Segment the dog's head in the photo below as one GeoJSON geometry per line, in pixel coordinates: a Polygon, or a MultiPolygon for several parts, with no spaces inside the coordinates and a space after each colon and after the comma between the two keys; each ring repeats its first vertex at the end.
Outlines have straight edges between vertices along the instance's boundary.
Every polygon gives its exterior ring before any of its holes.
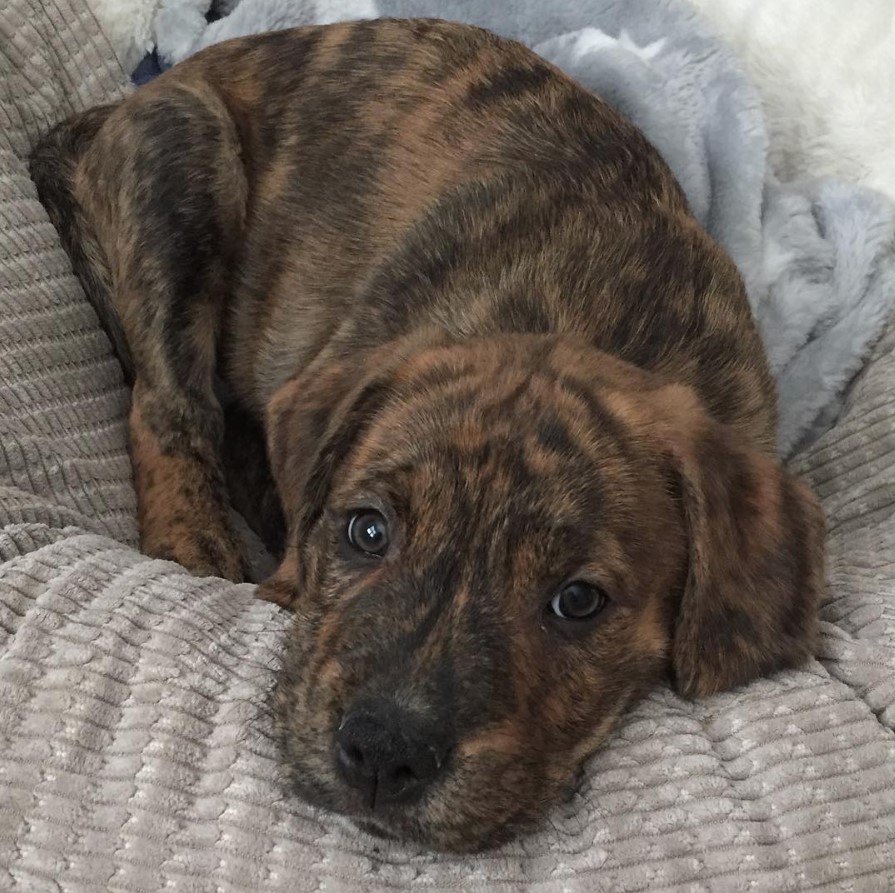
{"type": "Polygon", "coordinates": [[[272,403],[268,420],[271,460],[291,529],[286,559],[263,591],[296,613],[275,709],[295,783],[305,795],[386,834],[416,838],[438,848],[474,849],[496,843],[536,818],[567,790],[583,760],[604,741],[623,710],[667,674],[685,695],[709,695],[803,660],[810,651],[822,578],[822,517],[808,490],[770,458],[738,442],[732,431],[710,419],[690,389],[665,383],[581,344],[563,338],[512,336],[456,345],[403,343],[306,373],[283,386],[272,403]]]}

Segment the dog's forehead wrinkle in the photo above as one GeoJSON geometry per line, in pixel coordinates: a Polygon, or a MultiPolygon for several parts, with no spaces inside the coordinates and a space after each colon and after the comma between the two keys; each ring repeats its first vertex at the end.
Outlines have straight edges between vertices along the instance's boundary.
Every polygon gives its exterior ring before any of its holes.
{"type": "MultiPolygon", "coordinates": [[[[436,442],[420,445],[412,459],[402,454],[377,459],[369,467],[358,469],[345,491],[344,499],[351,499],[351,489],[380,493],[394,508],[400,523],[427,525],[420,535],[459,533],[462,542],[477,536],[487,539],[512,531],[518,538],[524,534],[533,539],[567,539],[576,531],[592,529],[603,521],[607,471],[599,457],[567,462],[553,475],[536,474],[531,467],[529,447],[503,435],[491,437],[475,449],[457,449],[454,445],[436,442]]],[[[621,468],[607,469],[613,478],[622,478],[621,468]]]]}

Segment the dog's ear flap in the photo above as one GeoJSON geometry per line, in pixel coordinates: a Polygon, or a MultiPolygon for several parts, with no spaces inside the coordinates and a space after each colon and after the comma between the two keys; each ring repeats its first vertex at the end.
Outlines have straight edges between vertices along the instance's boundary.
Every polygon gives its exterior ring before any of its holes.
{"type": "Polygon", "coordinates": [[[811,655],[816,634],[816,612],[824,584],[823,546],[824,522],[820,506],[806,486],[782,468],[774,458],[742,444],[732,429],[712,420],[705,412],[688,412],[666,439],[677,474],[689,545],[689,570],[675,621],[672,646],[672,666],[677,689],[686,696],[704,696],[733,688],[776,670],[800,664],[811,655]]]}
{"type": "Polygon", "coordinates": [[[270,464],[290,529],[311,527],[323,507],[333,475],[356,439],[387,396],[388,380],[381,370],[366,369],[363,360],[356,365],[341,361],[322,368],[312,368],[288,381],[276,392],[267,409],[267,439],[270,464]]]}
{"type": "Polygon", "coordinates": [[[258,596],[286,608],[294,608],[304,572],[301,546],[324,510],[335,472],[387,397],[391,386],[390,373],[402,352],[393,350],[390,356],[381,351],[366,351],[336,360],[321,359],[284,383],[269,402],[266,415],[266,437],[270,466],[283,509],[287,529],[284,559],[277,571],[259,586],[258,596]]]}
{"type": "Polygon", "coordinates": [[[447,336],[442,333],[418,332],[373,349],[341,354],[337,359],[322,357],[280,387],[267,407],[266,434],[270,464],[291,533],[303,539],[323,510],[335,472],[395,387],[395,372],[415,352],[444,342],[447,336]]]}

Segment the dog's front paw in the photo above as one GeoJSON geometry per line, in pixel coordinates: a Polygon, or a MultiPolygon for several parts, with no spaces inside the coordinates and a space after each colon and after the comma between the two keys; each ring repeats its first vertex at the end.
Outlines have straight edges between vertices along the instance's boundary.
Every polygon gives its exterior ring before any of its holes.
{"type": "Polygon", "coordinates": [[[220,525],[210,525],[206,523],[201,529],[191,530],[173,528],[165,533],[151,538],[143,537],[143,551],[150,556],[176,562],[196,576],[212,576],[221,577],[235,583],[244,582],[248,576],[248,569],[241,547],[228,527],[220,525]]]}

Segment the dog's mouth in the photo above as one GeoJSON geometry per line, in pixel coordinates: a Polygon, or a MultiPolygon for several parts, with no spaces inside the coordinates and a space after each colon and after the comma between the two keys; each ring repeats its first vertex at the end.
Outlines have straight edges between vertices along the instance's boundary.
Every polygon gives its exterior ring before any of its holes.
{"type": "Polygon", "coordinates": [[[385,841],[415,844],[430,850],[455,853],[477,853],[493,849],[505,843],[520,833],[520,828],[502,825],[497,825],[484,829],[476,829],[469,823],[450,824],[443,827],[426,821],[414,811],[403,814],[398,814],[390,810],[388,816],[371,814],[363,815],[344,813],[358,829],[374,837],[385,841]]]}
{"type": "Polygon", "coordinates": [[[352,787],[341,778],[331,757],[324,768],[322,747],[311,760],[304,760],[300,754],[292,753],[292,789],[302,800],[344,817],[361,831],[381,840],[400,843],[433,851],[471,854],[494,850],[533,829],[552,805],[572,796],[579,786],[582,772],[577,771],[569,778],[567,787],[549,791],[542,788],[532,795],[502,787],[495,778],[489,783],[490,774],[470,765],[447,766],[443,776],[419,797],[408,802],[384,802],[352,787]],[[315,764],[315,770],[309,770],[308,762],[315,764]]]}
{"type": "Polygon", "coordinates": [[[425,821],[420,804],[394,805],[372,802],[333,779],[321,780],[299,776],[299,770],[294,770],[292,789],[302,800],[345,817],[362,831],[383,840],[417,843],[438,850],[454,848],[442,841],[442,835],[425,821]]]}
{"type": "Polygon", "coordinates": [[[386,802],[370,798],[367,793],[354,789],[339,776],[333,760],[325,768],[320,760],[320,751],[308,760],[293,752],[290,756],[292,790],[301,800],[347,818],[360,830],[382,840],[405,843],[436,851],[460,853],[473,853],[489,850],[507,842],[533,823],[533,817],[522,823],[514,818],[508,821],[505,815],[489,816],[487,808],[482,807],[483,792],[479,787],[464,794],[461,785],[448,767],[442,779],[428,787],[422,796],[409,802],[386,802]],[[479,805],[471,810],[470,800],[474,797],[479,805]]]}

